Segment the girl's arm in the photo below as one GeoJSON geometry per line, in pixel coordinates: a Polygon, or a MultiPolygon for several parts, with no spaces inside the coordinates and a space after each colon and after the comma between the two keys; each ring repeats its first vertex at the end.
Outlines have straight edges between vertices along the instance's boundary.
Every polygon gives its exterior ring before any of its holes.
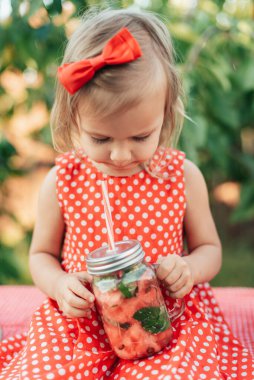
{"type": "Polygon", "coordinates": [[[59,262],[61,247],[64,231],[64,223],[58,203],[56,193],[56,166],[50,170],[45,179],[40,190],[37,209],[37,213],[35,227],[33,233],[32,241],[29,254],[29,262],[31,275],[36,286],[53,299],[55,299],[55,282],[58,276],[64,273],[59,262]]]}
{"type": "Polygon", "coordinates": [[[200,171],[191,161],[185,159],[185,178],[187,206],[184,223],[188,248],[190,254],[184,258],[190,267],[193,278],[194,284],[211,280],[220,270],[222,261],[221,245],[210,209],[207,188],[203,177],[200,171]]]}
{"type": "Polygon", "coordinates": [[[56,192],[56,166],[49,171],[40,190],[36,222],[29,254],[29,262],[31,274],[34,282],[39,288],[51,298],[57,301],[59,307],[66,315],[76,317],[85,316],[85,311],[91,308],[94,297],[81,282],[87,281],[91,282],[91,276],[86,272],[73,273],[71,274],[67,273],[61,268],[60,259],[61,250],[65,227],[61,211],[59,207],[56,192]]]}
{"type": "Polygon", "coordinates": [[[204,179],[198,168],[189,160],[185,160],[185,174],[186,202],[187,206],[184,221],[184,225],[188,247],[189,255],[182,257],[178,255],[170,255],[160,260],[160,264],[157,270],[157,277],[166,283],[169,289],[172,298],[182,298],[191,291],[193,285],[210,280],[217,274],[221,266],[221,246],[220,242],[209,206],[208,193],[204,179]]]}

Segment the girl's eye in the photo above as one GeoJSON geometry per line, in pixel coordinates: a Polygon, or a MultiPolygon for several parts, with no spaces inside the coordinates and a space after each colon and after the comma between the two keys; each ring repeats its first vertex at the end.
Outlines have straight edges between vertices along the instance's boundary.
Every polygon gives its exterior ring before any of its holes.
{"type": "MultiPolygon", "coordinates": [[[[97,144],[101,144],[106,143],[111,140],[110,139],[109,137],[108,137],[100,139],[95,137],[91,136],[92,140],[97,144]]],[[[146,140],[150,135],[145,135],[147,136],[134,136],[133,139],[134,140],[138,142],[141,142],[146,140]]]]}
{"type": "Polygon", "coordinates": [[[98,144],[102,144],[107,142],[111,139],[107,138],[101,138],[103,139],[96,138],[91,136],[93,141],[94,142],[98,144]]]}
{"type": "Polygon", "coordinates": [[[145,135],[147,136],[142,136],[138,137],[138,136],[133,137],[134,140],[140,142],[144,141],[151,135],[145,135]]]}

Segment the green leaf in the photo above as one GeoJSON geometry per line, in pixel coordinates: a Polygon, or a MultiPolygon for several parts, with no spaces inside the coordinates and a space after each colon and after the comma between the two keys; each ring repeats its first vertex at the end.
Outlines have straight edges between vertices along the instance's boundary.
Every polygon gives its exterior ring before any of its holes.
{"type": "Polygon", "coordinates": [[[223,71],[222,71],[220,67],[212,63],[208,67],[207,65],[207,70],[208,70],[212,73],[214,77],[217,81],[220,86],[222,87],[223,91],[230,91],[231,89],[231,84],[229,80],[225,75],[223,71]]]}
{"type": "Polygon", "coordinates": [[[136,295],[137,285],[130,284],[129,286],[126,285],[122,282],[119,283],[118,288],[121,292],[125,298],[130,298],[136,295]]]}
{"type": "Polygon", "coordinates": [[[172,35],[173,36],[178,39],[181,40],[186,41],[193,44],[194,43],[195,43],[198,38],[193,28],[185,22],[177,22],[179,23],[174,23],[171,27],[171,22],[168,26],[172,35]]]}
{"type": "Polygon", "coordinates": [[[8,247],[1,243],[1,240],[0,243],[1,260],[0,271],[0,285],[8,283],[11,280],[13,284],[13,280],[16,281],[20,280],[21,276],[21,270],[20,265],[18,265],[15,255],[13,251],[10,247],[8,247]]]}
{"type": "Polygon", "coordinates": [[[15,147],[11,144],[7,140],[3,138],[4,139],[0,140],[0,160],[8,160],[9,158],[17,153],[15,147]]]}
{"type": "Polygon", "coordinates": [[[238,82],[245,91],[253,90],[254,88],[254,70],[253,59],[251,56],[250,59],[245,61],[241,66],[240,65],[236,74],[236,78],[238,82]]]}
{"type": "Polygon", "coordinates": [[[213,93],[207,94],[207,100],[209,100],[209,96],[211,105],[210,112],[212,116],[216,117],[217,121],[222,123],[233,129],[237,130],[240,125],[240,118],[241,116],[237,107],[236,102],[236,94],[225,92],[220,91],[218,88],[214,87],[213,93]]]}
{"type": "Polygon", "coordinates": [[[125,270],[120,282],[117,288],[121,291],[125,298],[130,298],[135,296],[138,289],[137,281],[139,280],[142,275],[147,269],[146,265],[140,264],[135,266],[130,269],[125,270]]]}
{"type": "Polygon", "coordinates": [[[169,319],[167,313],[167,312],[164,306],[160,307],[147,307],[139,309],[138,311],[134,313],[133,318],[141,322],[143,329],[154,334],[156,334],[165,331],[170,325],[169,319]]]}
{"type": "Polygon", "coordinates": [[[61,0],[43,0],[43,3],[49,15],[49,16],[53,16],[57,14],[61,14],[62,12],[62,5],[61,0]]]}

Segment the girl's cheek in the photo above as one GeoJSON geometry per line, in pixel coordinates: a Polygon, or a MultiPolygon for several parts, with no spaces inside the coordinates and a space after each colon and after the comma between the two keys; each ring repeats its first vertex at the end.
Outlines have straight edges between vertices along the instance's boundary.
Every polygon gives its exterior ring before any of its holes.
{"type": "Polygon", "coordinates": [[[140,154],[142,154],[144,158],[148,159],[147,160],[151,158],[154,154],[158,146],[158,144],[156,144],[156,141],[152,141],[150,144],[146,145],[147,146],[142,148],[144,149],[140,150],[140,154]]]}
{"type": "Polygon", "coordinates": [[[107,155],[106,148],[100,147],[95,146],[91,144],[90,143],[86,150],[86,154],[91,158],[96,161],[98,161],[104,159],[107,155]]]}

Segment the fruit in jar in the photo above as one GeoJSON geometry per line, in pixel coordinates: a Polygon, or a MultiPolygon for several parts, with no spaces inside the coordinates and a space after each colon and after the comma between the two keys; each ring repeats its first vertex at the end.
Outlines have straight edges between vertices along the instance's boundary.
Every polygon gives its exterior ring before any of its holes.
{"type": "Polygon", "coordinates": [[[125,359],[139,358],[151,355],[159,351],[165,347],[171,339],[172,335],[172,331],[169,319],[162,295],[156,278],[152,269],[148,266],[144,264],[139,264],[126,271],[121,271],[121,276],[116,275],[105,278],[97,278],[94,282],[93,287],[97,306],[102,318],[105,330],[107,334],[112,347],[118,356],[125,359]]]}

